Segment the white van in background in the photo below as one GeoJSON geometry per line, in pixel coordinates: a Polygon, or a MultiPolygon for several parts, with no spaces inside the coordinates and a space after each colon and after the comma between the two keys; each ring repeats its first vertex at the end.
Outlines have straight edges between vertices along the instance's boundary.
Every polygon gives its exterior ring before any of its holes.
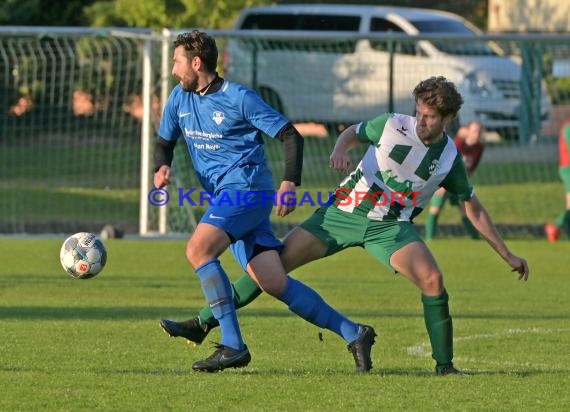
{"type": "MultiPolygon", "coordinates": [[[[228,79],[256,88],[267,101],[275,106],[294,122],[309,121],[321,122],[329,125],[348,124],[373,117],[390,109],[396,112],[414,114],[413,88],[419,81],[434,75],[443,75],[456,84],[465,101],[459,115],[461,124],[477,119],[489,130],[517,130],[519,123],[521,65],[518,61],[501,55],[500,51],[483,41],[413,40],[400,37],[395,40],[392,55],[385,40],[365,39],[354,36],[341,39],[326,36],[326,32],[345,32],[364,37],[370,34],[395,33],[410,35],[439,34],[477,37],[481,32],[462,18],[454,14],[433,10],[398,7],[357,5],[306,5],[285,4],[244,9],[233,28],[259,34],[269,30],[285,32],[312,32],[319,37],[297,36],[293,39],[282,40],[274,37],[229,40],[225,57],[225,75],[228,79]],[[393,77],[389,79],[391,65],[393,77]]],[[[549,96],[542,86],[540,120],[546,120],[551,106],[549,96]]]]}

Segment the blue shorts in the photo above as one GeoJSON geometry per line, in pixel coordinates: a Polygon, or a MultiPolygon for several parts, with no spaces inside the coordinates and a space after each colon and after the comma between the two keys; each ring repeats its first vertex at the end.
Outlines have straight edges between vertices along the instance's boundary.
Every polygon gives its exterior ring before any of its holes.
{"type": "Polygon", "coordinates": [[[274,235],[270,220],[273,204],[272,200],[274,192],[235,192],[223,191],[215,197],[201,219],[199,223],[207,223],[217,227],[226,232],[231,239],[230,249],[243,270],[254,256],[255,246],[260,246],[266,249],[275,249],[280,252],[283,246],[282,242],[274,235]]]}

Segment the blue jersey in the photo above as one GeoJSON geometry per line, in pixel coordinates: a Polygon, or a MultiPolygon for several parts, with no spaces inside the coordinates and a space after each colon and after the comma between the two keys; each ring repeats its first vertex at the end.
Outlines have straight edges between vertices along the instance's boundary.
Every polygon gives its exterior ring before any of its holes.
{"type": "Polygon", "coordinates": [[[222,87],[216,92],[202,96],[196,93],[184,91],[178,84],[173,90],[168,100],[160,123],[159,134],[164,140],[175,141],[179,136],[184,136],[194,167],[203,188],[208,191],[217,194],[223,189],[252,191],[275,190],[272,174],[267,164],[263,146],[262,132],[274,138],[281,129],[287,124],[288,120],[268,105],[253,91],[240,85],[224,80],[222,87]]]}

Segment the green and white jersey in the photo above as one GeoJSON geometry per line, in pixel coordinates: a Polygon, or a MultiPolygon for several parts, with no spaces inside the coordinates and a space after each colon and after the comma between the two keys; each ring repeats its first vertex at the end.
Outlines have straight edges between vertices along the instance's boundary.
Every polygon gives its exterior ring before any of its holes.
{"type": "Polygon", "coordinates": [[[463,200],[468,200],[473,194],[473,189],[468,180],[465,166],[453,140],[446,135],[438,142],[432,145],[425,145],[416,134],[416,118],[408,115],[387,113],[374,119],[357,125],[358,139],[371,145],[354,171],[342,181],[335,192],[332,204],[341,210],[366,217],[372,220],[411,220],[421,212],[428,203],[434,192],[441,186],[463,200]]]}

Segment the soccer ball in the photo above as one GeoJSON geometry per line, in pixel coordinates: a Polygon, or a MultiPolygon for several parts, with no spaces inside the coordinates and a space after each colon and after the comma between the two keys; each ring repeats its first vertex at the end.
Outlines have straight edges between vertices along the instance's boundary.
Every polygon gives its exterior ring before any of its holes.
{"type": "Polygon", "coordinates": [[[100,239],[95,234],[86,232],[80,232],[69,237],[64,241],[60,251],[60,260],[63,267],[66,272],[73,277],[79,279],[89,279],[99,274],[106,264],[107,254],[106,248],[100,239]]]}

